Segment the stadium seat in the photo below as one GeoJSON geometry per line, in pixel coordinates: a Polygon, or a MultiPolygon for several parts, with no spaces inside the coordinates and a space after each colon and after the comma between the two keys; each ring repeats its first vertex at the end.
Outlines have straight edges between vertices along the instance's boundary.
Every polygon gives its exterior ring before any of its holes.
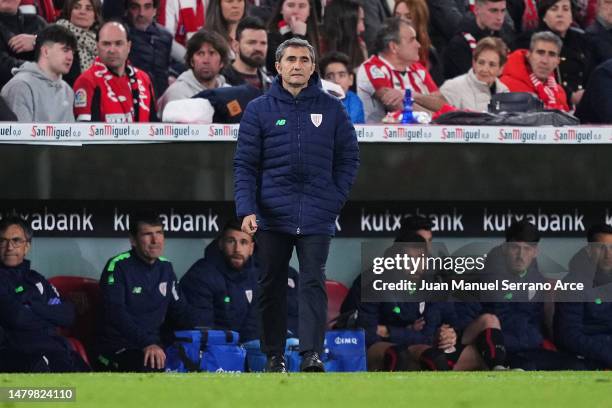
{"type": "Polygon", "coordinates": [[[71,302],[75,305],[76,317],[74,325],[70,328],[62,330],[62,334],[66,336],[76,351],[83,355],[86,349],[90,348],[93,340],[96,318],[101,296],[98,281],[94,279],[90,278],[75,276],[57,276],[49,279],[49,282],[56,287],[62,298],[71,302]]]}
{"type": "Polygon", "coordinates": [[[330,322],[336,319],[339,315],[341,306],[348,292],[348,288],[341,283],[336,281],[330,280],[326,280],[326,289],[328,297],[328,301],[327,320],[329,328],[331,328],[330,322]]]}

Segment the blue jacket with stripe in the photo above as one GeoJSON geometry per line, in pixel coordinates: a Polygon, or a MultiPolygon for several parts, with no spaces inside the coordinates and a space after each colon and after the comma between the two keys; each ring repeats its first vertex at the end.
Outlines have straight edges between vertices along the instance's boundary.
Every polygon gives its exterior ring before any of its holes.
{"type": "Polygon", "coordinates": [[[359,166],[359,153],[355,130],[341,101],[323,91],[318,75],[314,73],[311,77],[307,86],[295,98],[284,88],[277,76],[267,94],[250,101],[242,118],[234,160],[234,183],[236,208],[238,217],[257,214],[259,229],[300,235],[320,234],[334,235],[336,218],[347,199],[359,166]]]}
{"type": "Polygon", "coordinates": [[[152,264],[145,263],[132,249],[131,251],[120,254],[108,261],[101,276],[100,285],[102,296],[102,313],[98,338],[98,350],[104,352],[113,352],[123,348],[130,349],[142,349],[153,344],[162,345],[161,334],[162,324],[169,318],[168,322],[177,329],[188,329],[199,325],[198,317],[194,310],[188,305],[180,293],[177,280],[171,263],[162,256],[152,264]]]}
{"type": "Polygon", "coordinates": [[[68,327],[73,323],[75,316],[74,306],[70,303],[62,302],[56,289],[41,275],[30,268],[29,260],[24,260],[21,264],[15,267],[8,267],[0,264],[0,325],[4,330],[4,340],[3,347],[13,350],[24,352],[31,352],[61,350],[69,349],[66,340],[57,334],[57,326],[68,327]]]}

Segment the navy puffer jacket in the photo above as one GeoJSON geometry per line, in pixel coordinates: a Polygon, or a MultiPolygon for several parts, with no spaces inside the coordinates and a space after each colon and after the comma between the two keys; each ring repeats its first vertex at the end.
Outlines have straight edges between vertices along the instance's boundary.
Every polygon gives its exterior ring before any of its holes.
{"type": "Polygon", "coordinates": [[[280,78],[276,77],[268,93],[250,102],[242,118],[234,161],[234,183],[237,214],[240,217],[256,213],[260,229],[300,235],[322,234],[335,235],[335,220],[346,200],[356,175],[359,164],[359,153],[355,130],[340,100],[324,92],[316,72],[310,79],[307,87],[295,98],[280,84],[280,78]]]}

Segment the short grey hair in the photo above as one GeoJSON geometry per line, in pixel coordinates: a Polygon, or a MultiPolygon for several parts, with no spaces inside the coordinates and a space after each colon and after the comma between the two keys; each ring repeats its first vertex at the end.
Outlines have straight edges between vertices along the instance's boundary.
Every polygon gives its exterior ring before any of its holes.
{"type": "Polygon", "coordinates": [[[379,53],[389,49],[389,44],[394,41],[397,45],[401,41],[400,34],[400,29],[403,24],[414,29],[414,27],[412,23],[399,17],[391,17],[384,20],[382,24],[376,33],[375,42],[375,52],[379,53]]]}
{"type": "Polygon", "coordinates": [[[298,47],[307,48],[311,59],[313,64],[315,63],[315,53],[314,48],[310,45],[308,41],[303,39],[297,38],[292,38],[287,40],[280,44],[275,53],[275,61],[280,62],[283,56],[286,49],[290,47],[298,47]]]}
{"type": "Polygon", "coordinates": [[[559,54],[562,51],[563,43],[559,36],[550,31],[542,31],[532,35],[530,43],[530,51],[533,51],[537,42],[541,42],[541,41],[553,43],[557,46],[559,54]]]}

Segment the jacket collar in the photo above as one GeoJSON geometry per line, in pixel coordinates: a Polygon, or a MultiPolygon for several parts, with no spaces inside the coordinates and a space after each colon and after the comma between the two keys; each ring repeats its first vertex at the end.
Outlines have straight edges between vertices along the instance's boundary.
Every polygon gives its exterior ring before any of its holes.
{"type": "Polygon", "coordinates": [[[313,98],[324,92],[323,91],[321,81],[318,74],[315,71],[310,78],[307,87],[301,90],[301,91],[296,98],[282,86],[282,82],[280,75],[276,75],[268,92],[272,97],[289,102],[293,102],[295,99],[300,100],[313,98]]]}

